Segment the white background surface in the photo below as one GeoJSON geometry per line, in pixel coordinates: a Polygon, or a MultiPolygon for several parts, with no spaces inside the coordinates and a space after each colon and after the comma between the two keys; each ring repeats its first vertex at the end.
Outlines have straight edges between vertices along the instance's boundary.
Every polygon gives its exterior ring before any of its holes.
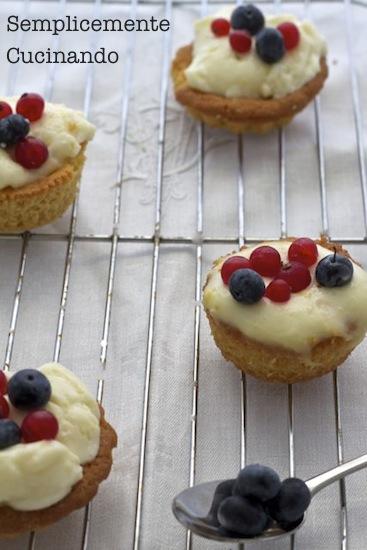
{"type": "MultiPolygon", "coordinates": [[[[142,550],[184,550],[186,533],[171,515],[171,497],[188,485],[190,446],[195,290],[195,246],[161,245],[147,438],[147,448],[140,546],[142,550]]],[[[93,503],[89,550],[130,550],[133,544],[152,261],[152,244],[119,244],[104,397],[107,416],[120,435],[112,473],[93,503]]],[[[364,229],[343,4],[312,4],[310,12],[329,42],[330,77],[321,98],[330,230],[333,237],[363,237],[364,229]]],[[[155,195],[163,33],[141,33],[136,38],[123,185],[120,233],[124,235],[152,235],[154,228],[155,195]]],[[[98,44],[121,51],[119,66],[96,66],[90,119],[99,127],[83,176],[77,234],[111,234],[118,147],[119,121],[127,35],[100,35],[98,44]]],[[[235,475],[240,465],[240,377],[237,370],[224,362],[214,344],[202,316],[199,376],[197,482],[235,475]]],[[[79,375],[94,393],[101,370],[99,360],[110,251],[110,242],[76,242],[60,361],[79,375]]],[[[52,359],[63,276],[66,242],[30,240],[11,369],[34,367],[52,359]]],[[[196,220],[197,144],[196,127],[173,100],[170,90],[167,112],[167,131],[163,180],[162,235],[195,235],[196,220]]],[[[312,104],[285,131],[288,229],[290,235],[317,235],[321,229],[320,201],[314,112],[312,104]]],[[[311,382],[294,386],[296,474],[306,478],[337,464],[332,375],[311,382]]],[[[245,197],[245,233],[248,238],[280,235],[279,198],[278,134],[243,138],[245,197]]],[[[208,128],[205,133],[204,200],[204,232],[206,236],[236,236],[238,229],[237,206],[237,138],[208,128]]],[[[284,477],[288,475],[287,387],[248,379],[247,459],[275,466],[284,477]]],[[[360,346],[339,372],[344,450],[346,460],[366,452],[367,392],[366,343],[360,346]]],[[[337,485],[318,495],[309,511],[306,527],[296,536],[296,550],[334,550],[340,547],[339,494],[337,485]]],[[[0,355],[5,353],[21,250],[21,239],[0,240],[0,355]]],[[[348,538],[350,550],[362,550],[366,547],[367,475],[359,472],[347,481],[348,538]]],[[[82,510],[37,536],[36,548],[41,550],[79,549],[83,514],[82,510]]],[[[52,99],[82,110],[87,71],[86,67],[59,66],[52,99]]],[[[362,105],[367,99],[367,43],[365,39],[367,8],[355,7],[353,37],[354,57],[359,71],[362,105]]],[[[10,14],[24,14],[24,2],[0,2],[1,44],[0,93],[5,94],[8,70],[3,58],[7,48],[17,43],[19,36],[5,34],[5,18],[10,14]]],[[[51,72],[47,66],[19,66],[14,89],[17,95],[27,91],[43,91],[51,72]]],[[[173,49],[192,40],[192,21],[198,16],[199,6],[173,8],[173,49]]],[[[60,7],[54,2],[29,2],[32,17],[61,16],[60,7]]],[[[61,37],[62,49],[89,49],[91,36],[72,33],[61,37]]],[[[25,35],[23,48],[32,50],[52,46],[49,35],[25,35]]],[[[214,258],[228,251],[228,246],[205,245],[204,250],[204,274],[214,258]]],[[[102,6],[103,16],[127,18],[130,9],[126,5],[102,6]]],[[[67,14],[92,17],[92,4],[69,3],[67,14]]],[[[40,232],[67,234],[70,214],[40,232]]],[[[27,547],[28,537],[0,543],[0,550],[19,550],[27,547]]],[[[229,547],[194,538],[193,548],[199,550],[229,547]]],[[[139,16],[164,15],[162,6],[139,7],[139,16]]],[[[258,545],[259,550],[281,550],[289,548],[289,541],[258,545]]],[[[367,250],[361,245],[349,247],[354,255],[367,265],[367,250]]],[[[302,4],[287,9],[303,14],[302,4]]]]}

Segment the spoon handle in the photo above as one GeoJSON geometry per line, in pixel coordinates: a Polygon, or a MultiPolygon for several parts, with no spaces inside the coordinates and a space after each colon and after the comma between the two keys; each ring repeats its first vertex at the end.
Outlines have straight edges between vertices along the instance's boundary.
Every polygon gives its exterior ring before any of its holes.
{"type": "Polygon", "coordinates": [[[312,496],[314,496],[318,492],[325,487],[338,480],[350,474],[366,467],[367,467],[367,453],[358,458],[352,460],[348,462],[342,464],[328,471],[318,475],[308,480],[306,483],[310,491],[312,496]]]}

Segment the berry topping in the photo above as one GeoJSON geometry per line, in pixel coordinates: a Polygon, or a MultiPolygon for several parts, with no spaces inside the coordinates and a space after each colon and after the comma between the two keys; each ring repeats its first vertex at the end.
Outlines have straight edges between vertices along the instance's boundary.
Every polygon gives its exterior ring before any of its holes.
{"type": "Polygon", "coordinates": [[[279,527],[285,531],[290,532],[288,531],[292,531],[298,527],[302,522],[304,518],[304,516],[303,514],[300,518],[295,521],[291,522],[282,521],[278,522],[279,527]]]}
{"type": "Polygon", "coordinates": [[[244,30],[248,31],[252,35],[257,34],[263,27],[265,22],[264,17],[262,13],[258,8],[251,4],[238,6],[232,13],[231,20],[231,25],[233,29],[238,30],[244,30]]]}
{"type": "Polygon", "coordinates": [[[340,255],[335,252],[323,258],[318,264],[316,270],[316,279],[319,285],[330,288],[343,286],[349,283],[352,279],[354,270],[352,262],[344,256],[340,255]]]}
{"type": "Polygon", "coordinates": [[[7,117],[12,114],[12,109],[10,105],[4,101],[0,101],[0,119],[3,119],[7,117]]]}
{"type": "Polygon", "coordinates": [[[230,24],[228,20],[224,18],[217,18],[212,21],[211,25],[211,29],[214,35],[218,37],[226,36],[229,34],[230,28],[230,24]]]}
{"type": "Polygon", "coordinates": [[[233,298],[237,301],[246,304],[253,304],[261,300],[265,292],[265,285],[263,280],[260,275],[251,269],[239,269],[232,274],[229,281],[229,289],[233,298]]]}
{"type": "Polygon", "coordinates": [[[290,298],[291,294],[291,289],[289,285],[285,280],[281,279],[274,279],[268,286],[266,289],[265,296],[274,302],[281,303],[287,302],[290,298]]]}
{"type": "Polygon", "coordinates": [[[251,464],[242,469],[237,477],[233,491],[233,495],[238,495],[244,497],[252,497],[264,502],[275,497],[279,491],[281,486],[281,482],[277,473],[269,467],[258,464],[251,464]]]}
{"type": "Polygon", "coordinates": [[[0,120],[0,146],[4,148],[8,146],[14,145],[21,140],[27,136],[30,128],[29,121],[22,116],[17,114],[13,114],[5,118],[0,120]]]}
{"type": "Polygon", "coordinates": [[[230,32],[229,38],[230,44],[233,50],[238,53],[242,54],[246,53],[251,50],[252,43],[252,39],[250,34],[246,31],[239,30],[235,30],[230,32]]]}
{"type": "Polygon", "coordinates": [[[250,261],[246,258],[242,256],[232,256],[225,261],[222,266],[221,270],[221,274],[223,283],[227,285],[231,276],[236,270],[241,269],[251,268],[250,261]]]}
{"type": "Polygon", "coordinates": [[[7,392],[7,385],[8,383],[6,373],[5,375],[4,371],[0,371],[0,393],[1,395],[5,395],[7,392]]]}
{"type": "Polygon", "coordinates": [[[232,496],[225,499],[220,506],[218,512],[218,520],[221,526],[228,530],[239,534],[246,537],[250,537],[258,535],[264,531],[268,523],[268,518],[261,504],[252,499],[239,496],[232,496]]]}
{"type": "Polygon", "coordinates": [[[32,122],[39,120],[42,116],[44,111],[45,103],[43,98],[39,94],[33,93],[24,93],[20,98],[17,103],[16,108],[16,112],[26,118],[32,122]]]}
{"type": "Polygon", "coordinates": [[[232,491],[235,483],[235,479],[230,479],[220,483],[217,487],[214,494],[213,499],[210,510],[206,519],[211,523],[218,526],[219,524],[217,517],[218,510],[220,505],[224,499],[232,495],[232,491]]]}
{"type": "Polygon", "coordinates": [[[24,369],[14,374],[10,379],[8,383],[8,396],[13,406],[21,410],[33,410],[38,409],[46,405],[50,398],[51,394],[51,386],[49,380],[40,371],[32,369],[24,369]]]}
{"type": "Polygon", "coordinates": [[[283,481],[279,491],[275,498],[268,503],[268,509],[272,518],[279,522],[295,522],[301,518],[311,502],[311,494],[305,482],[297,478],[289,478],[283,481]]]}
{"type": "Polygon", "coordinates": [[[312,239],[306,238],[299,238],[292,242],[289,249],[288,253],[288,257],[290,261],[296,261],[301,263],[309,267],[313,265],[317,260],[318,254],[318,250],[316,245],[312,239]]]}
{"type": "Polygon", "coordinates": [[[269,246],[260,246],[251,253],[250,260],[252,268],[258,273],[263,276],[270,277],[276,276],[279,272],[281,268],[281,258],[279,252],[275,249],[269,246]]]}
{"type": "Polygon", "coordinates": [[[13,421],[8,419],[0,420],[0,449],[4,449],[11,446],[18,444],[21,440],[21,433],[20,429],[17,424],[13,421]]]}
{"type": "Polygon", "coordinates": [[[285,52],[285,47],[283,38],[281,33],[277,29],[273,28],[265,28],[257,35],[256,40],[256,50],[258,55],[264,62],[268,64],[272,64],[277,62],[284,56],[285,52]]]}
{"type": "Polygon", "coordinates": [[[311,276],[309,271],[307,267],[303,264],[299,262],[290,262],[283,266],[277,277],[287,282],[291,289],[293,293],[299,292],[303,290],[308,287],[311,282],[311,276]]]}
{"type": "Polygon", "coordinates": [[[29,137],[22,140],[16,145],[15,152],[15,158],[16,162],[22,166],[27,169],[36,169],[42,166],[47,160],[49,155],[47,146],[40,140],[33,137],[29,137]]]}
{"type": "Polygon", "coordinates": [[[21,429],[23,440],[28,443],[44,440],[50,440],[55,439],[59,431],[59,427],[57,419],[51,412],[44,410],[40,410],[29,413],[24,419],[22,423],[21,429]]]}
{"type": "Polygon", "coordinates": [[[277,28],[283,37],[285,48],[289,51],[297,47],[299,43],[300,39],[300,33],[298,27],[294,23],[290,22],[285,22],[280,24],[277,28]]]}
{"type": "Polygon", "coordinates": [[[2,396],[0,396],[0,419],[8,418],[9,414],[9,405],[7,400],[2,396]]]}

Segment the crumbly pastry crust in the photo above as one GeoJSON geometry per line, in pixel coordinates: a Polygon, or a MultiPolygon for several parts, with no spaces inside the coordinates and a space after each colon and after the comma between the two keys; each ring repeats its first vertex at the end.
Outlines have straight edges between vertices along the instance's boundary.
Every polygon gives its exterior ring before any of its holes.
{"type": "Polygon", "coordinates": [[[183,104],[192,116],[213,127],[224,128],[234,133],[252,132],[257,133],[265,133],[271,130],[285,125],[313,99],[321,89],[328,75],[328,69],[326,60],[323,56],[320,61],[320,71],[312,79],[297,90],[281,98],[275,99],[262,99],[228,98],[214,94],[202,92],[189,86],[185,75],[185,70],[191,64],[193,46],[190,44],[179,49],[172,64],[171,73],[173,78],[176,100],[183,104]]]}
{"type": "Polygon", "coordinates": [[[0,232],[7,233],[14,233],[32,229],[36,227],[50,223],[61,216],[72,203],[75,198],[81,174],[85,160],[85,144],[79,154],[53,173],[39,180],[18,188],[6,187],[0,191],[0,232]]]}
{"type": "MultiPolygon", "coordinates": [[[[340,337],[329,338],[322,341],[313,347],[308,355],[303,355],[281,347],[269,346],[248,337],[238,330],[216,319],[206,310],[213,337],[217,346],[225,359],[232,362],[237,368],[250,375],[268,382],[294,383],[309,380],[323,375],[334,370],[343,363],[355,347],[355,343],[340,337]]],[[[323,236],[320,240],[315,240],[315,243],[351,258],[348,252],[340,245],[328,242],[323,236]]],[[[223,259],[215,261],[215,265],[223,259]]],[[[295,239],[286,239],[290,241],[295,239]]]]}
{"type": "Polygon", "coordinates": [[[63,499],[54,505],[44,509],[33,511],[19,511],[7,506],[0,507],[0,537],[7,538],[11,538],[30,531],[37,531],[45,528],[66,516],[72,512],[87,505],[90,500],[96,495],[100,483],[108,477],[112,466],[112,450],[117,444],[117,436],[114,430],[107,422],[104,417],[104,412],[101,406],[101,418],[100,422],[101,430],[99,451],[95,459],[91,462],[83,466],[83,478],[74,486],[69,494],[63,499]]]}

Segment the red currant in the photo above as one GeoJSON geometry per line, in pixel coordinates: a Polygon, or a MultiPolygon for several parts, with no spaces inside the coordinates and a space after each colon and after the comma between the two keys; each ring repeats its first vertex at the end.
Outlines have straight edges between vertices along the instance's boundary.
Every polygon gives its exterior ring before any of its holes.
{"type": "Polygon", "coordinates": [[[0,371],[0,393],[1,395],[5,395],[7,392],[7,383],[8,385],[6,374],[5,375],[4,371],[0,371]]]}
{"type": "Polygon", "coordinates": [[[31,122],[39,120],[42,116],[44,111],[45,103],[44,99],[39,94],[33,93],[24,93],[20,98],[17,103],[16,108],[16,112],[26,118],[31,122]]]}
{"type": "Polygon", "coordinates": [[[15,158],[16,162],[22,166],[27,169],[36,169],[42,166],[47,160],[49,155],[47,146],[40,140],[33,137],[28,137],[23,139],[16,145],[15,150],[15,158]]]}
{"type": "Polygon", "coordinates": [[[278,278],[283,280],[287,282],[293,292],[298,292],[308,287],[311,282],[311,277],[310,273],[308,269],[303,263],[291,261],[287,265],[283,266],[281,270],[278,275],[278,278]]]}
{"type": "Polygon", "coordinates": [[[235,52],[243,54],[248,52],[251,48],[252,44],[252,38],[250,34],[246,31],[242,30],[235,30],[230,32],[229,38],[230,44],[232,48],[235,52]]]}
{"type": "Polygon", "coordinates": [[[217,18],[212,21],[211,25],[211,29],[214,35],[218,37],[226,36],[229,34],[230,28],[230,24],[228,20],[224,18],[217,18]]]}
{"type": "Polygon", "coordinates": [[[221,270],[221,274],[223,282],[227,285],[231,276],[234,272],[239,269],[244,269],[251,268],[250,261],[246,258],[242,256],[232,256],[225,261],[222,266],[221,270]]]}
{"type": "Polygon", "coordinates": [[[268,286],[266,289],[265,296],[271,300],[271,301],[280,303],[285,302],[289,300],[291,295],[291,289],[287,282],[281,279],[274,279],[268,286]]]}
{"type": "Polygon", "coordinates": [[[8,418],[9,416],[9,405],[7,400],[2,396],[0,396],[0,419],[8,418]]]}
{"type": "Polygon", "coordinates": [[[250,259],[251,265],[254,270],[261,275],[267,277],[272,277],[276,276],[279,272],[281,268],[281,259],[280,255],[278,251],[272,247],[268,246],[260,246],[254,250],[251,254],[250,259]]]}
{"type": "Polygon", "coordinates": [[[306,238],[299,238],[292,242],[288,252],[288,257],[290,261],[297,261],[309,267],[313,265],[317,260],[318,254],[318,250],[316,245],[312,239],[306,238]]]}
{"type": "Polygon", "coordinates": [[[23,440],[28,443],[44,440],[48,440],[55,439],[59,431],[59,427],[57,419],[51,412],[44,410],[40,410],[29,413],[22,422],[21,428],[23,440]]]}
{"type": "Polygon", "coordinates": [[[4,101],[0,101],[0,119],[6,118],[7,117],[12,114],[12,109],[10,105],[4,101]]]}
{"type": "Polygon", "coordinates": [[[282,34],[286,50],[291,50],[297,47],[299,43],[300,39],[300,33],[298,27],[294,23],[290,22],[284,22],[277,27],[280,33],[282,34]]]}

